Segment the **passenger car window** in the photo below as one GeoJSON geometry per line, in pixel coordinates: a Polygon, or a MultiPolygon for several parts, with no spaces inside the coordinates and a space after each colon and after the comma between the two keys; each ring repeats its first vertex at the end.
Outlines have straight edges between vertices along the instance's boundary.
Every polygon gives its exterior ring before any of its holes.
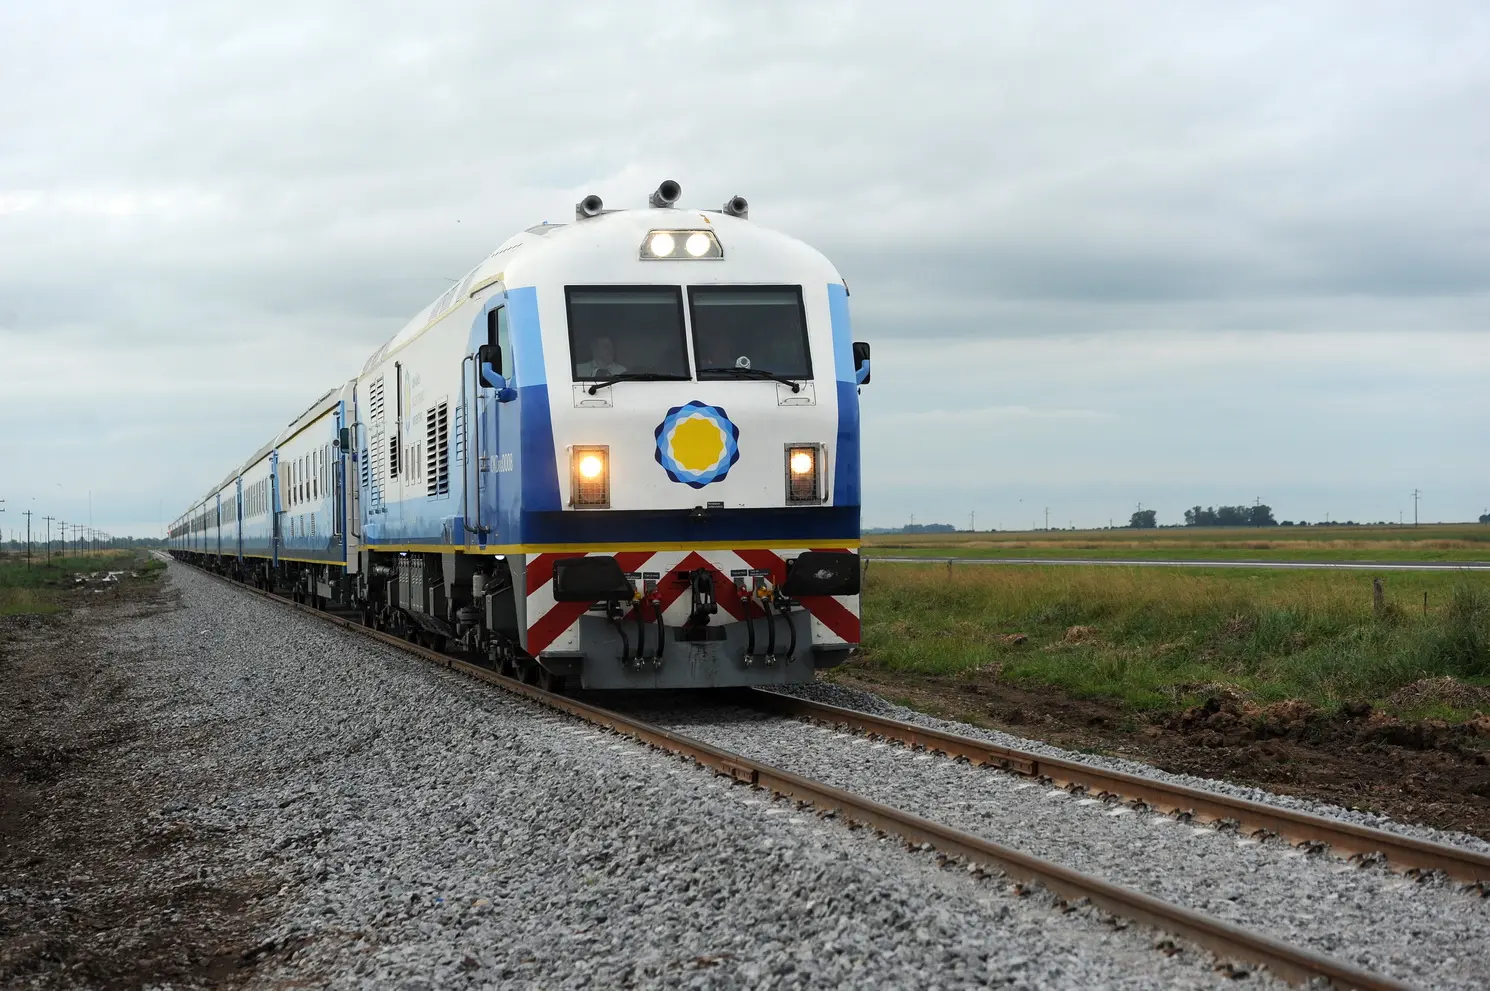
{"type": "Polygon", "coordinates": [[[572,373],[575,381],[603,379],[616,375],[637,375],[689,379],[681,293],[679,287],[614,287],[568,287],[566,291],[572,373]]]}
{"type": "Polygon", "coordinates": [[[690,287],[689,296],[696,360],[700,379],[730,378],[733,372],[705,370],[746,368],[796,379],[811,379],[812,373],[800,286],[718,286],[714,287],[690,287]]]}

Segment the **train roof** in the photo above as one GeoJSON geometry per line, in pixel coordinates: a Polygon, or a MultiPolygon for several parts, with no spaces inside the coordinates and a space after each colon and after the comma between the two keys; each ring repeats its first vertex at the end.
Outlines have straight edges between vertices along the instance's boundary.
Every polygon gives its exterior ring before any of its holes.
{"type": "Polygon", "coordinates": [[[654,208],[631,210],[614,210],[566,224],[538,224],[511,236],[435,300],[423,308],[365,362],[361,374],[367,374],[393,352],[411,342],[468,299],[496,285],[507,287],[535,284],[544,274],[545,263],[561,265],[570,260],[580,261],[600,256],[624,266],[635,260],[648,233],[656,229],[702,229],[714,231],[723,248],[725,258],[777,256],[794,268],[822,268],[836,276],[836,271],[821,253],[798,239],[742,218],[717,212],[680,208],[654,208]]]}

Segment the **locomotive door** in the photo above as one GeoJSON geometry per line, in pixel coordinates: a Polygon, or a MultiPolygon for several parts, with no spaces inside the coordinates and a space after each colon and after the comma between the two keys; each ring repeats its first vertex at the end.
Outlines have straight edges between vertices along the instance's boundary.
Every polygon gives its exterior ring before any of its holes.
{"type": "Polygon", "coordinates": [[[513,361],[506,308],[500,305],[487,313],[487,348],[481,349],[474,364],[474,395],[475,449],[470,460],[474,467],[474,505],[467,514],[480,542],[484,544],[496,529],[497,508],[501,503],[499,492],[503,470],[508,467],[498,453],[499,424],[501,407],[510,396],[513,361]]]}
{"type": "Polygon", "coordinates": [[[281,545],[282,522],[285,512],[281,504],[281,487],[279,483],[278,455],[275,451],[270,453],[270,467],[269,476],[272,514],[271,518],[270,553],[272,566],[277,569],[281,545]]]}

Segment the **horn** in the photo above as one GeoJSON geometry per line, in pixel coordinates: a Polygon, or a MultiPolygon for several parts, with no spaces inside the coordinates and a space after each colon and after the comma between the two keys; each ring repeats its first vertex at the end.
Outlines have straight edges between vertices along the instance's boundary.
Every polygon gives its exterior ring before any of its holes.
{"type": "Polygon", "coordinates": [[[667,179],[662,182],[650,196],[649,203],[653,208],[664,208],[671,207],[677,202],[681,195],[681,186],[675,180],[667,179]]]}
{"type": "Polygon", "coordinates": [[[744,219],[748,218],[748,201],[742,196],[736,195],[731,198],[724,204],[723,211],[726,215],[734,216],[744,219]]]}
{"type": "Polygon", "coordinates": [[[576,204],[576,220],[597,216],[602,212],[603,202],[600,196],[593,194],[589,194],[576,204]]]}

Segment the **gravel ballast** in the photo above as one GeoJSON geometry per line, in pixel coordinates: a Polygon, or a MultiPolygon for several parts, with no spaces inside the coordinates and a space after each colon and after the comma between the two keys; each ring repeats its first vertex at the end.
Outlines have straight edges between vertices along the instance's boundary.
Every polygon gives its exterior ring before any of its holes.
{"type": "Polygon", "coordinates": [[[941,719],[891,702],[876,694],[826,682],[783,687],[780,691],[812,700],[993,742],[999,745],[1128,773],[1314,814],[1432,842],[1454,845],[1490,855],[1490,842],[1466,833],[1445,831],[1418,824],[1398,821],[1387,816],[1215,779],[1164,771],[1147,764],[1117,757],[1071,751],[1040,741],[965,723],[941,719]]]}
{"type": "MultiPolygon", "coordinates": [[[[1061,904],[1044,892],[1021,893],[1003,879],[937,865],[934,856],[740,787],[686,762],[504,695],[500,692],[173,564],[182,609],[124,625],[114,633],[153,658],[140,673],[141,718],[195,743],[183,760],[211,773],[212,787],[190,786],[171,802],[170,817],[222,838],[219,857],[250,864],[281,882],[265,902],[278,919],[246,956],[257,964],[249,984],[422,988],[457,986],[904,987],[1238,987],[1234,974],[1194,947],[1166,953],[1164,935],[1061,904]]],[[[1242,986],[1278,986],[1271,978],[1252,973],[1242,986]]]]}
{"type": "Polygon", "coordinates": [[[648,719],[667,728],[916,813],[1033,854],[1399,979],[1435,987],[1484,988],[1490,980],[1490,898],[1447,879],[1412,880],[1380,867],[1360,867],[1329,856],[1307,856],[1283,841],[1259,842],[1228,831],[1190,825],[1172,817],[1082,797],[1014,775],[825,727],[733,707],[649,708],[648,719]]]}

